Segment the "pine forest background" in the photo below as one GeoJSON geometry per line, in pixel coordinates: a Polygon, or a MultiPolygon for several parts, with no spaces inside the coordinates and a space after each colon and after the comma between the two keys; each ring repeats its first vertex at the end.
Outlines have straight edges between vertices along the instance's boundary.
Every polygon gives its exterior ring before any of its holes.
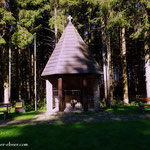
{"type": "Polygon", "coordinates": [[[17,99],[24,99],[26,103],[34,104],[34,37],[36,37],[37,47],[37,54],[36,58],[37,62],[37,91],[38,107],[45,105],[45,80],[41,78],[41,74],[55,46],[68,22],[67,16],[72,15],[72,22],[80,34],[104,72],[104,76],[101,77],[101,82],[100,86],[101,94],[101,100],[106,102],[107,105],[113,104],[121,102],[128,103],[134,101],[137,95],[141,95],[144,97],[150,97],[150,47],[150,4],[149,0],[0,0],[0,102],[4,102],[4,89],[9,87],[9,49],[11,49],[11,103],[17,99]]]}

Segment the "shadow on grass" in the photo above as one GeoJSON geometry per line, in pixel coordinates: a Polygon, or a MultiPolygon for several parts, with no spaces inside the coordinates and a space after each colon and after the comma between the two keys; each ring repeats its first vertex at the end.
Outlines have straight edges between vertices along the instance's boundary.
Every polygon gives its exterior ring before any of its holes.
{"type": "Polygon", "coordinates": [[[25,126],[16,126],[4,127],[0,128],[0,143],[27,143],[29,147],[1,147],[1,149],[22,149],[35,150],[33,149],[39,150],[43,149],[44,150],[48,149],[53,150],[94,150],[92,149],[99,150],[97,149],[106,150],[136,150],[138,149],[149,150],[150,144],[150,121],[146,120],[141,121],[116,122],[108,123],[109,122],[95,123],[79,123],[65,124],[57,125],[59,124],[47,125],[25,126]]]}
{"type": "Polygon", "coordinates": [[[108,109],[106,109],[106,111],[116,114],[141,114],[142,113],[139,108],[138,106],[121,106],[117,107],[113,107],[108,109]]]}
{"type": "Polygon", "coordinates": [[[53,114],[44,114],[46,113],[41,114],[41,112],[37,112],[31,111],[33,112],[19,113],[21,114],[11,113],[9,114],[8,119],[4,120],[3,121],[3,117],[2,113],[0,116],[1,118],[0,120],[0,124],[1,126],[18,125],[40,124],[55,124],[60,123],[58,124],[67,123],[91,122],[101,122],[106,121],[104,122],[120,121],[136,120],[145,119],[150,119],[150,111],[148,110],[147,110],[143,113],[139,110],[138,106],[124,106],[120,107],[113,107],[109,109],[104,108],[99,112],[76,112],[72,112],[53,114]]]}
{"type": "Polygon", "coordinates": [[[144,107],[144,111],[141,111],[138,105],[134,105],[132,106],[114,106],[111,108],[103,108],[103,112],[104,111],[110,112],[114,114],[118,114],[119,115],[120,114],[127,115],[138,114],[136,115],[141,114],[150,114],[150,107],[144,107]]]}

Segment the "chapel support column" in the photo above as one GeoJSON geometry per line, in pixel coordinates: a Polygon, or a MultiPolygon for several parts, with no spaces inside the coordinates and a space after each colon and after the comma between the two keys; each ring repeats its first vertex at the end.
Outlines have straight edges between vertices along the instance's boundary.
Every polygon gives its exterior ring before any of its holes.
{"type": "Polygon", "coordinates": [[[52,112],[53,108],[53,90],[52,85],[49,80],[46,80],[46,98],[47,108],[47,112],[52,112]]]}
{"type": "Polygon", "coordinates": [[[59,78],[58,79],[58,91],[59,105],[59,111],[62,112],[64,111],[64,105],[63,92],[63,84],[62,77],[61,77],[59,78]]]}
{"type": "Polygon", "coordinates": [[[99,78],[97,78],[94,85],[94,92],[93,90],[94,96],[93,98],[94,102],[94,109],[95,111],[99,111],[100,109],[100,90],[99,86],[100,82],[99,83],[99,78]]]}
{"type": "Polygon", "coordinates": [[[84,111],[88,111],[88,96],[87,83],[87,78],[85,77],[83,77],[83,107],[84,111]]]}

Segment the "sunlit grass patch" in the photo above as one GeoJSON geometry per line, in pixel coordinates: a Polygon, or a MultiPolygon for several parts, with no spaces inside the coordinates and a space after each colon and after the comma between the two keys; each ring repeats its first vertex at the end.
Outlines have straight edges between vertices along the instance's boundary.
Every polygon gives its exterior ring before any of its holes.
{"type": "Polygon", "coordinates": [[[120,106],[118,107],[114,107],[106,109],[107,112],[110,112],[116,114],[140,114],[141,112],[138,106],[120,106]]]}
{"type": "MultiPolygon", "coordinates": [[[[149,150],[150,144],[149,140],[150,138],[150,120],[141,120],[137,121],[117,122],[112,122],[90,123],[76,123],[68,124],[38,125],[29,125],[4,127],[0,128],[0,143],[8,143],[9,141],[15,143],[28,143],[29,146],[25,149],[31,150],[35,150],[33,149],[39,150],[43,149],[60,150],[58,149],[64,150],[68,149],[73,150],[89,150],[93,149],[110,150],[127,150],[125,149],[131,150],[135,150],[140,149],[149,150]]],[[[8,150],[13,148],[11,147],[7,147],[8,150]]],[[[2,148],[6,149],[6,147],[2,147],[2,148]]],[[[18,149],[19,147],[15,148],[18,149]]]]}
{"type": "MultiPolygon", "coordinates": [[[[6,118],[13,120],[18,120],[31,119],[36,115],[42,112],[40,111],[36,111],[38,112],[33,111],[22,113],[16,113],[13,111],[11,111],[8,115],[8,117],[6,118]]],[[[0,113],[0,119],[1,121],[4,117],[3,118],[3,113],[0,113]]]]}

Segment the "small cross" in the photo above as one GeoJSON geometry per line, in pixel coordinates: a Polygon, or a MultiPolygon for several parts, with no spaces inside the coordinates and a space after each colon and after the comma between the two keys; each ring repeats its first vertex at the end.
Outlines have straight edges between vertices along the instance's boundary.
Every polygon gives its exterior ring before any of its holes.
{"type": "Polygon", "coordinates": [[[68,17],[69,22],[71,22],[72,18],[70,14],[68,17]]]}

